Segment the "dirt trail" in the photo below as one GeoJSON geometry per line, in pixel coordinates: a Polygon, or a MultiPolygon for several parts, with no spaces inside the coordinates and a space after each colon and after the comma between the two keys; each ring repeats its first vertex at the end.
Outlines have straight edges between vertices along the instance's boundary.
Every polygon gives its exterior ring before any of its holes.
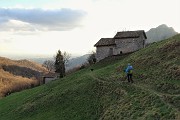
{"type": "Polygon", "coordinates": [[[145,85],[141,84],[133,84],[133,86],[137,87],[144,90],[144,91],[148,91],[149,93],[157,95],[161,100],[162,102],[175,110],[178,114],[177,119],[180,120],[180,110],[179,112],[178,108],[174,107],[173,105],[168,102],[167,102],[162,98],[165,96],[169,96],[173,97],[176,96],[180,96],[179,94],[174,95],[165,93],[161,93],[149,88],[145,85]]]}
{"type": "MultiPolygon", "coordinates": [[[[175,107],[171,104],[167,102],[163,99],[163,96],[168,96],[172,97],[176,96],[180,96],[179,94],[174,95],[165,93],[162,93],[149,88],[148,86],[143,84],[137,83],[136,82],[132,84],[133,86],[141,89],[144,91],[148,91],[150,93],[155,95],[159,97],[163,103],[167,105],[171,108],[175,110],[178,114],[177,119],[179,119],[180,120],[180,110],[179,112],[178,108],[175,107]]],[[[92,73],[90,73],[89,76],[98,81],[104,83],[113,83],[111,82],[115,83],[116,82],[117,84],[121,84],[119,83],[123,84],[122,83],[123,82],[125,81],[121,81],[117,80],[119,81],[109,81],[101,79],[97,77],[92,73]]]]}

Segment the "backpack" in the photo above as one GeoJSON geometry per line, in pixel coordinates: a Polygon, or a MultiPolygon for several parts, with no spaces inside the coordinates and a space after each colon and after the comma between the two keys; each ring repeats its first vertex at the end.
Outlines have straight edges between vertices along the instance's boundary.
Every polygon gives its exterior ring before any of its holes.
{"type": "Polygon", "coordinates": [[[133,72],[132,68],[131,70],[128,71],[129,74],[132,74],[133,72]]]}
{"type": "Polygon", "coordinates": [[[129,65],[128,74],[132,74],[133,73],[133,69],[131,65],[130,67],[129,65]]]}

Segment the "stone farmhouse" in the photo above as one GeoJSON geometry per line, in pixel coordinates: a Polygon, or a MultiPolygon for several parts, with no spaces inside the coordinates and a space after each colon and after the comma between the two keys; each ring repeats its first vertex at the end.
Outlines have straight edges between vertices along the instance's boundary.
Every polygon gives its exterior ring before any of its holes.
{"type": "Polygon", "coordinates": [[[97,61],[99,61],[105,58],[110,56],[133,52],[145,47],[145,41],[147,38],[145,33],[144,30],[139,30],[137,31],[127,31],[117,32],[117,34],[112,38],[102,38],[94,45],[96,48],[96,57],[97,61]]]}

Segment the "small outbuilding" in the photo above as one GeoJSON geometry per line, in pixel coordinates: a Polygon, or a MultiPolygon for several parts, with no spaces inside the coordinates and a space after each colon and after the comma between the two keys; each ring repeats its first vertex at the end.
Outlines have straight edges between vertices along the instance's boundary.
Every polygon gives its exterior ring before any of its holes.
{"type": "Polygon", "coordinates": [[[99,61],[107,57],[120,54],[128,53],[133,52],[145,47],[145,41],[147,38],[145,33],[144,30],[140,30],[136,31],[127,31],[117,32],[117,34],[112,38],[102,38],[94,45],[96,48],[96,57],[97,61],[99,61]]]}
{"type": "Polygon", "coordinates": [[[43,77],[43,84],[45,84],[54,80],[58,79],[59,77],[59,73],[50,73],[52,72],[45,74],[43,77]]]}

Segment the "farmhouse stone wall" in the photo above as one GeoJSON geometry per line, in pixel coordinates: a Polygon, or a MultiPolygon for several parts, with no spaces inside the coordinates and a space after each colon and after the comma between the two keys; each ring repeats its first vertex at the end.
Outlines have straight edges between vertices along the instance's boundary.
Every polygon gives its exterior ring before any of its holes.
{"type": "Polygon", "coordinates": [[[116,47],[114,51],[114,55],[122,54],[123,53],[127,53],[131,52],[136,51],[144,47],[143,42],[143,41],[145,41],[140,38],[129,38],[127,39],[115,39],[116,47]]]}
{"type": "Polygon", "coordinates": [[[142,31],[135,31],[119,32],[113,37],[115,38],[102,38],[95,44],[96,48],[96,57],[97,61],[99,61],[109,56],[121,54],[137,51],[138,50],[145,47],[145,41],[147,37],[146,38],[145,32],[141,30],[142,31]]]}
{"type": "Polygon", "coordinates": [[[96,57],[97,61],[101,60],[109,56],[115,55],[114,54],[115,47],[113,46],[99,46],[98,48],[97,46],[96,53],[96,57]]]}

